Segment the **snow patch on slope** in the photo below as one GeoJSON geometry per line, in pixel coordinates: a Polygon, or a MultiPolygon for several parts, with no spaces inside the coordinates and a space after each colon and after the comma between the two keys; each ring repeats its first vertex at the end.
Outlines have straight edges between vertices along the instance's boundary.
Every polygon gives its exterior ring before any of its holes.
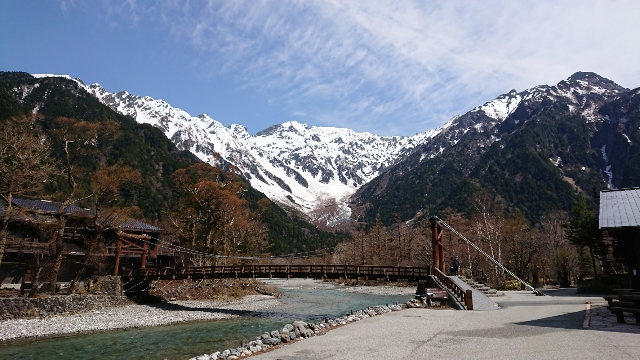
{"type": "MultiPolygon", "coordinates": [[[[470,131],[490,133],[490,141],[478,146],[485,147],[498,140],[497,125],[509,118],[524,101],[528,107],[561,101],[567,104],[571,112],[583,114],[589,121],[605,120],[597,111],[600,99],[625,91],[610,81],[591,73],[577,73],[553,86],[542,85],[520,92],[512,91],[473,109],[467,114],[455,116],[443,126],[408,137],[400,136],[384,137],[366,132],[358,133],[346,128],[313,127],[294,121],[273,126],[254,135],[249,134],[244,126],[233,124],[227,127],[205,114],[194,116],[161,100],[133,95],[125,91],[110,93],[98,84],[87,85],[66,75],[39,74],[35,78],[61,77],[73,80],[108,106],[120,113],[130,116],[140,123],[147,123],[160,129],[182,150],[188,150],[204,161],[213,165],[228,163],[235,165],[238,172],[249,180],[253,186],[273,200],[300,210],[314,220],[331,226],[350,219],[351,211],[347,202],[357,189],[427,143],[431,150],[423,150],[420,159],[433,158],[457,143],[470,131]]],[[[610,189],[612,177],[611,167],[607,166],[605,172],[609,178],[610,189]]],[[[513,119],[517,126],[520,120],[513,119]]]]}
{"type": "Polygon", "coordinates": [[[446,125],[440,128],[423,132],[410,137],[400,136],[385,137],[369,133],[357,133],[351,129],[328,127],[311,127],[293,120],[271,127],[251,136],[244,126],[234,124],[227,127],[205,114],[192,116],[182,109],[173,107],[163,100],[137,96],[124,91],[112,94],[98,84],[85,85],[78,81],[87,91],[119,113],[130,116],[140,123],[150,124],[160,129],[182,150],[189,150],[203,161],[217,166],[224,160],[236,166],[238,172],[250,181],[251,185],[273,200],[300,210],[315,220],[330,226],[349,220],[351,213],[348,203],[350,196],[360,187],[378,175],[385,169],[411,153],[414,149],[445,129],[446,125]]]}

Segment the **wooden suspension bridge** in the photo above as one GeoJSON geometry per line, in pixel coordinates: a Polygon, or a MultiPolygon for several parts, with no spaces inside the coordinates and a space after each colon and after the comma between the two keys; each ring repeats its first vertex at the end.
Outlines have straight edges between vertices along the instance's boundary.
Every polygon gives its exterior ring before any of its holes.
{"type": "Polygon", "coordinates": [[[444,251],[442,240],[442,233],[445,226],[507,273],[538,294],[531,286],[527,284],[445,222],[434,216],[429,219],[432,231],[432,266],[426,267],[379,266],[371,265],[268,265],[264,264],[205,266],[171,267],[146,267],[147,242],[149,239],[144,235],[121,235],[117,245],[115,275],[120,276],[126,283],[138,283],[128,290],[137,292],[139,286],[147,288],[152,281],[157,280],[211,279],[270,278],[356,279],[393,281],[404,280],[411,282],[422,281],[431,278],[442,285],[469,310],[473,309],[471,290],[465,289],[453,281],[446,275],[444,251]],[[133,269],[119,268],[119,259],[122,253],[140,253],[142,259],[140,268],[133,269]],[[137,244],[135,240],[143,240],[144,244],[137,244]]]}
{"type": "Polygon", "coordinates": [[[405,267],[358,265],[255,265],[206,266],[153,268],[121,269],[120,277],[129,281],[144,280],[214,279],[235,278],[302,278],[325,279],[356,279],[398,281],[399,280],[415,281],[426,280],[431,274],[433,270],[429,267],[405,267]]]}
{"type": "Polygon", "coordinates": [[[446,273],[444,258],[444,247],[442,243],[442,226],[432,217],[432,227],[433,267],[410,267],[363,265],[240,265],[210,266],[169,267],[161,268],[146,266],[149,241],[150,237],[146,235],[137,235],[120,232],[116,247],[114,275],[119,276],[128,281],[174,280],[187,279],[260,278],[304,278],[327,279],[354,279],[377,280],[384,279],[388,281],[404,280],[413,282],[428,279],[435,269],[446,273]],[[141,258],[141,267],[136,269],[120,268],[119,263],[122,254],[138,254],[141,258]]]}

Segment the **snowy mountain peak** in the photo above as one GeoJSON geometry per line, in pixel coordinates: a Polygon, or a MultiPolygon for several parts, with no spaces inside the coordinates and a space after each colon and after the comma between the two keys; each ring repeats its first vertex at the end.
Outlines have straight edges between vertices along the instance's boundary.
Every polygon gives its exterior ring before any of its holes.
{"type": "MultiPolygon", "coordinates": [[[[554,86],[541,85],[521,92],[512,90],[462,115],[455,116],[441,127],[409,136],[381,136],[365,132],[361,134],[346,128],[308,126],[293,120],[272,126],[251,136],[245,126],[234,124],[226,126],[205,114],[194,116],[161,100],[133,95],[126,91],[110,93],[98,84],[85,85],[78,79],[73,79],[103,103],[122,114],[130,116],[140,123],[150,124],[160,129],[182,150],[189,150],[200,159],[213,165],[233,164],[235,170],[249,180],[254,187],[275,201],[306,213],[313,220],[331,226],[350,219],[349,198],[363,185],[382,173],[386,169],[417,151],[421,152],[420,159],[437,156],[447,148],[456,144],[468,133],[481,132],[490,133],[477,145],[483,148],[499,138],[499,125],[512,118],[512,126],[518,126],[517,112],[530,112],[547,104],[562,103],[569,107],[570,111],[582,114],[591,122],[601,118],[596,109],[607,99],[627,90],[609,80],[592,73],[578,72],[554,86]]],[[[45,75],[35,76],[40,78],[54,76],[72,78],[65,75],[45,75]]]]}
{"type": "Polygon", "coordinates": [[[183,110],[173,107],[163,100],[137,96],[125,91],[110,93],[98,84],[83,86],[87,91],[118,112],[132,117],[141,123],[147,123],[159,128],[182,150],[188,150],[204,161],[214,165],[233,164],[239,173],[249,180],[253,186],[273,200],[306,213],[314,220],[330,226],[350,219],[349,197],[361,186],[401,159],[408,155],[418,146],[439,133],[442,129],[431,130],[408,137],[397,136],[385,137],[367,133],[358,133],[350,129],[330,127],[312,127],[294,120],[270,127],[252,136],[243,125],[233,124],[227,127],[205,114],[192,116],[183,110]]]}
{"type": "Polygon", "coordinates": [[[515,90],[511,90],[509,93],[498,96],[496,99],[488,102],[481,106],[471,111],[482,111],[487,116],[500,122],[501,122],[516,109],[522,100],[522,96],[515,90]]]}

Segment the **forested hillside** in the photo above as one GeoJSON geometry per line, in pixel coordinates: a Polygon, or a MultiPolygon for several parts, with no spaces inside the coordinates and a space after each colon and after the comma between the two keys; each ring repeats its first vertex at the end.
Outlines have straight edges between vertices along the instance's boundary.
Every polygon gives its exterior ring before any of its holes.
{"type": "Polygon", "coordinates": [[[400,220],[406,221],[420,215],[461,213],[469,215],[477,211],[471,200],[475,194],[485,191],[495,195],[508,216],[521,212],[532,222],[538,223],[542,216],[556,210],[570,211],[574,201],[584,196],[594,208],[593,190],[640,186],[640,89],[628,91],[593,73],[577,73],[571,78],[555,87],[540,87],[522,94],[523,102],[501,122],[489,122],[487,117],[472,111],[458,119],[464,135],[455,139],[438,137],[421,152],[417,152],[361,188],[354,198],[354,206],[361,221],[371,224],[378,215],[386,226],[400,220]],[[603,95],[602,88],[616,90],[617,96],[603,95]],[[576,103],[583,105],[586,110],[576,111],[576,103]],[[433,153],[438,146],[442,149],[440,153],[433,153]]]}
{"type": "MultiPolygon", "coordinates": [[[[118,165],[132,168],[140,172],[140,181],[122,186],[119,190],[117,205],[123,207],[138,207],[140,216],[150,221],[159,221],[178,206],[180,196],[173,177],[176,171],[201,162],[188,151],[181,151],[158,129],[152,126],[138,123],[131,118],[117,113],[101,103],[79,86],[77,82],[63,77],[35,78],[24,72],[1,72],[0,77],[0,120],[3,124],[13,117],[29,117],[35,131],[43,133],[51,143],[52,155],[60,166],[65,158],[64,144],[59,135],[63,132],[64,124],[81,129],[83,124],[97,124],[96,129],[103,132],[93,146],[96,150],[73,159],[77,188],[74,198],[81,199],[92,194],[92,177],[101,168],[118,165]]],[[[346,235],[322,231],[305,221],[294,216],[290,216],[243,180],[246,190],[242,195],[250,210],[259,213],[260,222],[266,223],[268,244],[262,251],[269,251],[274,254],[302,252],[333,245],[344,239],[346,235]]],[[[24,194],[23,196],[61,201],[66,197],[70,190],[67,179],[59,171],[40,192],[24,194]]],[[[78,204],[92,208],[92,201],[88,198],[78,204]]]]}

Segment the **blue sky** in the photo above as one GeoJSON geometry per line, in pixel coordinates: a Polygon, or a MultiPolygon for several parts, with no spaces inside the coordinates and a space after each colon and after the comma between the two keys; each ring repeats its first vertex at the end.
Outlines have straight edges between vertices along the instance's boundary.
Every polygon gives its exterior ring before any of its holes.
{"type": "Polygon", "coordinates": [[[252,133],[292,119],[311,125],[344,127],[386,135],[409,135],[442,125],[454,115],[463,113],[512,89],[520,91],[539,84],[554,84],[578,71],[593,71],[631,89],[640,86],[640,1],[340,1],[336,0],[272,1],[178,1],[98,0],[20,1],[0,1],[0,71],[67,74],[89,83],[99,83],[111,92],[126,90],[137,95],[162,99],[195,115],[206,113],[224,124],[243,124],[252,133]]]}

